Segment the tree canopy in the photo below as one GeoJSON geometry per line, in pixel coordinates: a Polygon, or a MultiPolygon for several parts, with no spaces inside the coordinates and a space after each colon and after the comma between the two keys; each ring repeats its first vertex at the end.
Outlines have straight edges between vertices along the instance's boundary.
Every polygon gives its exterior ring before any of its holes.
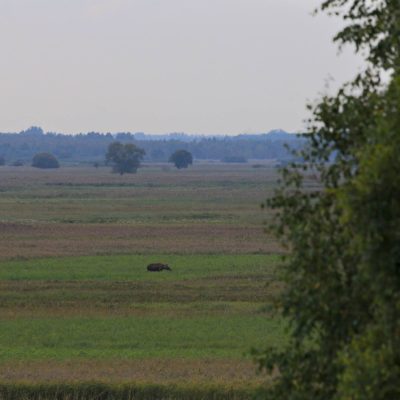
{"type": "Polygon", "coordinates": [[[179,169],[186,168],[193,163],[193,158],[191,153],[185,150],[177,150],[170,156],[169,161],[169,162],[174,163],[175,167],[179,169]]]}
{"type": "Polygon", "coordinates": [[[321,9],[343,17],[348,24],[335,38],[341,44],[353,44],[358,52],[365,54],[367,68],[352,81],[343,86],[335,96],[324,96],[313,111],[305,150],[300,153],[304,163],[283,169],[281,187],[267,203],[278,214],[272,229],[289,245],[289,254],[284,263],[282,277],[286,283],[278,308],[290,324],[290,343],[283,350],[270,349],[258,354],[260,366],[271,372],[279,370],[275,383],[266,394],[267,399],[325,400],[334,399],[371,400],[400,398],[400,127],[400,0],[329,0],[322,3],[321,9]],[[318,177],[320,188],[304,190],[304,182],[310,173],[318,177]],[[381,78],[383,70],[390,78],[385,84],[381,78]]]}
{"type": "Polygon", "coordinates": [[[59,163],[55,156],[49,153],[43,152],[44,153],[39,153],[34,156],[32,160],[32,166],[37,168],[46,169],[50,169],[59,168],[59,163]]]}
{"type": "Polygon", "coordinates": [[[125,173],[136,173],[138,168],[140,167],[141,161],[145,154],[144,150],[131,143],[123,144],[117,141],[112,143],[108,146],[108,150],[106,154],[106,163],[112,165],[113,172],[118,173],[122,175],[125,173]]]}

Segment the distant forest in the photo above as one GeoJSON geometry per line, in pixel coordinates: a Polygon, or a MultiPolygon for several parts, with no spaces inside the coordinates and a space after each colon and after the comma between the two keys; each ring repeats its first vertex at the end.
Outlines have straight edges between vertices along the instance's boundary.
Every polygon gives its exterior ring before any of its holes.
{"type": "Polygon", "coordinates": [[[45,133],[40,127],[33,127],[18,133],[0,133],[0,157],[5,159],[6,164],[12,164],[16,162],[29,163],[35,154],[41,152],[48,152],[53,154],[63,163],[76,163],[103,162],[108,145],[112,142],[117,140],[123,143],[134,143],[146,151],[145,161],[158,162],[166,162],[171,154],[178,149],[184,149],[192,153],[194,159],[203,160],[255,159],[264,160],[287,160],[292,158],[290,152],[286,149],[285,144],[297,149],[302,146],[303,140],[296,135],[281,131],[273,131],[263,134],[246,134],[234,136],[194,136],[181,133],[177,133],[162,135],[147,135],[143,133],[133,133],[125,132],[113,134],[109,133],[105,134],[93,132],[83,134],[69,135],[51,132],[45,133]]]}

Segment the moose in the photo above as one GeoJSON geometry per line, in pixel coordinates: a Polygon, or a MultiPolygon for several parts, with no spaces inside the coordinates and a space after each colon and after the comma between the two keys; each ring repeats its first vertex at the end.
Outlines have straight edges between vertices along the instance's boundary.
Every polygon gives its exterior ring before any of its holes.
{"type": "Polygon", "coordinates": [[[167,265],[169,264],[156,263],[152,263],[147,266],[147,271],[154,272],[159,272],[163,270],[166,270],[171,271],[171,268],[167,265]]]}

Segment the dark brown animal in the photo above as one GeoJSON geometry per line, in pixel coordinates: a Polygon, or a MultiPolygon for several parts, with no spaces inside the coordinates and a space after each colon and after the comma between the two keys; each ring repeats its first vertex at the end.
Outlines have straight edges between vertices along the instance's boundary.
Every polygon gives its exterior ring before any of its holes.
{"type": "Polygon", "coordinates": [[[163,270],[166,270],[171,271],[171,268],[167,265],[169,264],[156,263],[152,263],[147,266],[147,271],[154,272],[159,272],[163,270]]]}

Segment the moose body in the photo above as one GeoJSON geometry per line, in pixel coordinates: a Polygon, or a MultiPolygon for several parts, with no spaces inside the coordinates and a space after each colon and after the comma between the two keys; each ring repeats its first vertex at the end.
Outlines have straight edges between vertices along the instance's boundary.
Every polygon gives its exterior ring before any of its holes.
{"type": "Polygon", "coordinates": [[[154,272],[159,272],[163,270],[166,270],[171,271],[171,268],[167,265],[169,264],[156,263],[152,263],[147,266],[147,271],[154,272]]]}

